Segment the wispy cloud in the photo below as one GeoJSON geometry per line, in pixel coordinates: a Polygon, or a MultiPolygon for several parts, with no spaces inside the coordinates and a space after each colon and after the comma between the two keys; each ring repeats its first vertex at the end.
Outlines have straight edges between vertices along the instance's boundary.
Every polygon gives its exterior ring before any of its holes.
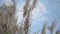
{"type": "Polygon", "coordinates": [[[36,7],[32,12],[32,20],[35,21],[33,20],[37,21],[39,19],[43,21],[44,20],[48,20],[46,18],[48,17],[43,15],[45,15],[49,12],[48,11],[44,5],[43,3],[38,2],[37,6],[36,7]]]}
{"type": "Polygon", "coordinates": [[[23,7],[25,2],[23,1],[19,1],[21,2],[18,2],[16,6],[17,6],[16,10],[17,8],[16,15],[17,19],[18,17],[18,19],[17,23],[19,27],[21,22],[22,22],[23,14],[23,7]]]}

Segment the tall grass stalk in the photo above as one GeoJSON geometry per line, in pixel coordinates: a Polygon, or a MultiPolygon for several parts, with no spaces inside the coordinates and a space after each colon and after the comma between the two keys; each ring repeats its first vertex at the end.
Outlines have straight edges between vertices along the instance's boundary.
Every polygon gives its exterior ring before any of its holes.
{"type": "Polygon", "coordinates": [[[41,34],[46,34],[46,27],[47,23],[46,22],[43,26],[41,34]]]}
{"type": "Polygon", "coordinates": [[[53,20],[51,25],[49,25],[51,26],[47,28],[49,29],[51,34],[53,34],[54,29],[57,23],[56,20],[53,20]]]}

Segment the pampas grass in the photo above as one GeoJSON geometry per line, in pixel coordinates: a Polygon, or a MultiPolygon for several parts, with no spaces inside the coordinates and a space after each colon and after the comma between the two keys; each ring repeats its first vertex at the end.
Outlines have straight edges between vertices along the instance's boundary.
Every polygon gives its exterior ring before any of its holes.
{"type": "Polygon", "coordinates": [[[31,8],[34,8],[35,4],[36,6],[36,1],[38,0],[34,0],[32,4],[32,7],[29,7],[30,3],[29,5],[30,0],[26,0],[26,4],[24,6],[24,10],[23,17],[27,17],[25,18],[24,27],[25,34],[28,34],[30,23],[30,14],[33,9],[31,8]],[[28,8],[29,8],[29,9],[28,10],[28,8]]]}
{"type": "Polygon", "coordinates": [[[0,25],[1,29],[0,30],[1,34],[15,34],[16,28],[16,20],[14,15],[15,15],[16,6],[15,5],[15,0],[13,2],[14,5],[6,6],[8,5],[3,4],[3,6],[0,6],[3,8],[0,8],[1,9],[3,10],[0,10],[0,25]]]}
{"type": "MultiPolygon", "coordinates": [[[[15,34],[16,30],[20,32],[19,34],[29,34],[29,29],[31,25],[30,21],[31,19],[30,20],[31,15],[30,17],[31,13],[35,7],[37,2],[37,0],[33,0],[32,4],[30,6],[30,0],[26,0],[26,2],[23,8],[24,12],[23,10],[23,20],[21,20],[25,23],[23,24],[21,24],[20,29],[17,29],[15,16],[16,6],[15,0],[10,0],[14,3],[12,4],[14,5],[6,6],[4,3],[3,6],[0,6],[0,34],[15,34]],[[24,21],[24,19],[25,19],[25,20],[24,21]],[[22,27],[22,25],[23,25],[23,26],[22,27]]],[[[49,31],[50,29],[50,33],[53,34],[54,30],[55,27],[57,23],[56,20],[53,20],[52,23],[48,28],[49,31]]],[[[46,34],[46,28],[47,24],[45,22],[44,25],[43,24],[41,34],[46,34]]],[[[39,34],[40,31],[36,32],[33,34],[39,34]]],[[[56,34],[60,34],[57,29],[56,34]]]]}
{"type": "Polygon", "coordinates": [[[41,34],[46,34],[46,27],[47,23],[46,22],[43,26],[41,34]]]}
{"type": "Polygon", "coordinates": [[[56,20],[53,20],[51,25],[49,25],[51,26],[47,28],[49,29],[51,34],[53,34],[54,29],[57,23],[56,20]]]}
{"type": "Polygon", "coordinates": [[[60,30],[59,28],[56,32],[56,34],[60,34],[60,30]]]}

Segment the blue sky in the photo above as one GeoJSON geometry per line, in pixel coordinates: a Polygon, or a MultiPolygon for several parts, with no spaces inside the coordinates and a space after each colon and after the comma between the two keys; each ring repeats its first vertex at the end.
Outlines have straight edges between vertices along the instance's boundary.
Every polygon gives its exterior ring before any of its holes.
{"type": "MultiPolygon", "coordinates": [[[[30,28],[32,33],[33,33],[42,29],[42,27],[46,20],[47,22],[47,26],[51,26],[50,25],[53,19],[56,19],[57,21],[57,25],[54,31],[55,32],[59,27],[60,29],[59,25],[60,27],[60,22],[59,24],[60,20],[58,17],[60,17],[60,0],[38,0],[37,5],[36,3],[36,8],[34,8],[34,10],[32,12],[31,21],[32,23],[30,28]]],[[[16,15],[17,15],[18,19],[18,23],[20,26],[20,22],[22,21],[23,10],[23,7],[25,3],[25,0],[16,0],[17,13],[16,15]]],[[[47,29],[47,34],[50,34],[48,30],[47,29]]],[[[2,4],[2,0],[0,0],[0,4],[2,4]]]]}

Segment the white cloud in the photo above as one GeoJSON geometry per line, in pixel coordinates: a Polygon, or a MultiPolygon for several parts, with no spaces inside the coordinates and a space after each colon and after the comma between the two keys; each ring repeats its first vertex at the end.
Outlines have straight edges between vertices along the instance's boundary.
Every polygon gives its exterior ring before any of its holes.
{"type": "Polygon", "coordinates": [[[22,20],[23,16],[22,18],[23,12],[20,12],[16,14],[18,21],[17,22],[18,26],[20,26],[20,22],[22,22],[22,20]]]}
{"type": "Polygon", "coordinates": [[[41,21],[45,20],[49,19],[45,16],[43,16],[49,12],[47,10],[43,3],[38,2],[37,7],[33,10],[32,15],[32,19],[33,21],[37,21],[39,18],[41,21]],[[46,19],[46,18],[47,18],[48,19],[46,19]]]}
{"type": "Polygon", "coordinates": [[[23,10],[24,2],[18,2],[16,6],[17,6],[16,10],[17,9],[16,15],[18,19],[17,23],[19,27],[21,22],[22,22],[23,16],[23,10]]]}

